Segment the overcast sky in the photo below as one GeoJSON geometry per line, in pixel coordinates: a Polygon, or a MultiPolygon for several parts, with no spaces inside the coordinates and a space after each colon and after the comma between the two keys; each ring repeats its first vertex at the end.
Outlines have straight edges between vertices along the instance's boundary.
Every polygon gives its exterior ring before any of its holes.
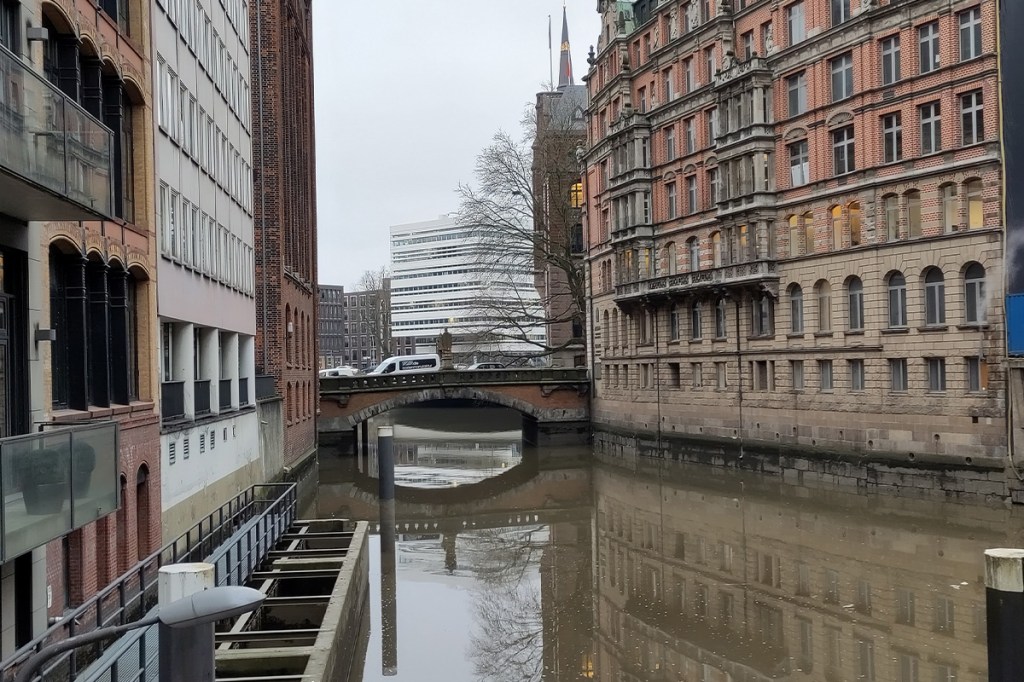
{"type": "MultiPolygon", "coordinates": [[[[498,129],[518,133],[524,109],[549,80],[548,15],[552,17],[554,68],[557,77],[562,5],[558,0],[402,0],[359,2],[352,0],[313,0],[319,260],[319,282],[354,286],[364,270],[390,264],[388,230],[391,225],[435,219],[458,208],[455,190],[459,182],[472,182],[475,157],[498,129]]],[[[567,10],[575,80],[581,84],[589,48],[599,36],[600,20],[594,0],[570,0],[567,10]]]]}

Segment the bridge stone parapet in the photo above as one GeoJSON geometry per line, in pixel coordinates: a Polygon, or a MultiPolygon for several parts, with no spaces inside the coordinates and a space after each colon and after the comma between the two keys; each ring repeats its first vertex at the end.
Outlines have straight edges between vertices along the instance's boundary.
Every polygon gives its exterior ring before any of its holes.
{"type": "Polygon", "coordinates": [[[477,371],[461,370],[419,374],[375,375],[324,378],[320,380],[320,414],[317,427],[321,434],[333,434],[349,432],[360,423],[395,408],[433,401],[467,400],[515,409],[539,425],[565,426],[589,424],[589,378],[585,369],[503,369],[477,371]]]}

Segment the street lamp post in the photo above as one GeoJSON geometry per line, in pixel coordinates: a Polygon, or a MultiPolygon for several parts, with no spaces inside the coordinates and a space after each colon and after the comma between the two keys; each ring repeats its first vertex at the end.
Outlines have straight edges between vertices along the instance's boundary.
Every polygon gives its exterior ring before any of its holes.
{"type": "MultiPolygon", "coordinates": [[[[200,628],[218,621],[252,611],[260,605],[265,597],[263,593],[253,588],[238,586],[222,586],[199,592],[171,603],[166,606],[158,606],[156,613],[131,623],[99,629],[60,641],[43,648],[23,663],[19,668],[14,682],[30,682],[42,666],[53,657],[76,648],[116,637],[129,631],[154,625],[159,623],[175,629],[200,628]]],[[[173,677],[162,682],[186,682],[183,678],[173,677]]],[[[202,657],[207,652],[194,652],[202,657]]],[[[212,650],[213,644],[212,637],[209,644],[212,650]]],[[[210,670],[210,680],[214,676],[210,670]]]]}

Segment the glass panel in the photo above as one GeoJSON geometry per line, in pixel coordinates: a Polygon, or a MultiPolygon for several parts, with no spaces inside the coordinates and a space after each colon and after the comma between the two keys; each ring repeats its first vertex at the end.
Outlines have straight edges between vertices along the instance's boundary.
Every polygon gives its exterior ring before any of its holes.
{"type": "Polygon", "coordinates": [[[72,463],[72,491],[74,502],[74,525],[80,527],[116,510],[117,506],[117,481],[118,447],[116,430],[111,423],[73,432],[71,441],[72,463]]]}
{"type": "Polygon", "coordinates": [[[70,432],[57,432],[32,435],[3,442],[0,448],[4,523],[4,558],[16,557],[72,530],[72,506],[70,502],[70,432]]]}

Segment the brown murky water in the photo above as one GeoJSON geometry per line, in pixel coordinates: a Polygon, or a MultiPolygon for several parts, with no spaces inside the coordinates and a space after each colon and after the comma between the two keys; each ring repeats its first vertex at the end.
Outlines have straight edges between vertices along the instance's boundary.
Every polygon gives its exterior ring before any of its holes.
{"type": "MultiPolygon", "coordinates": [[[[524,452],[518,436],[519,415],[498,410],[423,410],[391,414],[396,430],[396,552],[382,555],[379,535],[371,543],[371,615],[362,680],[529,682],[533,681],[752,682],[761,680],[919,682],[981,682],[987,679],[982,552],[992,546],[1024,546],[1022,511],[783,485],[780,480],[649,460],[600,458],[578,450],[524,452]]],[[[379,520],[375,456],[342,458],[321,448],[318,515],[379,520]]]]}

